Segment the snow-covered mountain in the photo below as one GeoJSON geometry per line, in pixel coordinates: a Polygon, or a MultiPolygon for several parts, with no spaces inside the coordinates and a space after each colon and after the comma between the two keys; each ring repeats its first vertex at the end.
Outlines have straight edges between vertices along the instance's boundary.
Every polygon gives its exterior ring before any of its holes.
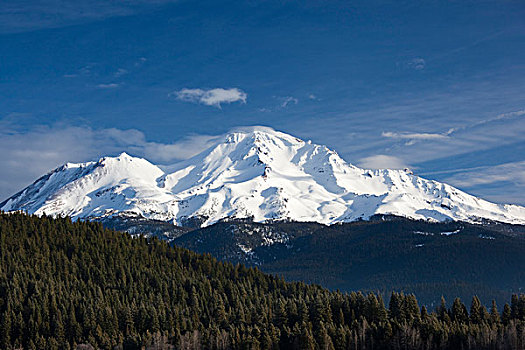
{"type": "Polygon", "coordinates": [[[136,216],[182,224],[192,219],[205,226],[226,218],[242,218],[251,217],[258,222],[274,219],[280,220],[311,221],[327,224],[365,219],[375,214],[392,214],[416,219],[477,221],[486,219],[509,223],[525,224],[525,207],[490,203],[465,193],[449,185],[412,175],[409,171],[393,170],[365,170],[349,164],[327,147],[303,141],[287,134],[264,128],[253,129],[229,133],[212,147],[192,158],[161,169],[144,159],[133,157],[123,153],[117,157],[105,157],[96,162],[64,165],[47,174],[0,205],[2,211],[24,210],[30,213],[54,215],[68,215],[75,219],[114,216],[136,216]]]}

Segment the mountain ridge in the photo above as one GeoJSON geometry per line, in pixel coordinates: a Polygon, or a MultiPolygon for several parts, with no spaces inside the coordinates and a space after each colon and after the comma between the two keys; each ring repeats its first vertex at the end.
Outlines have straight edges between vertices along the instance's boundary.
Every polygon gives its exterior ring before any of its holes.
{"type": "Polygon", "coordinates": [[[345,161],[334,150],[267,128],[251,128],[232,132],[221,138],[211,147],[191,158],[162,168],[146,160],[123,153],[116,157],[105,157],[95,162],[67,163],[43,176],[26,188],[0,204],[0,209],[4,211],[24,210],[30,213],[86,219],[123,215],[165,221],[180,225],[193,220],[203,227],[228,218],[251,218],[257,222],[272,220],[288,220],[329,224],[367,219],[377,214],[389,214],[434,221],[457,221],[478,222],[485,219],[514,224],[525,224],[525,208],[515,205],[495,204],[470,195],[449,185],[415,176],[409,170],[369,170],[359,168],[345,161]]]}

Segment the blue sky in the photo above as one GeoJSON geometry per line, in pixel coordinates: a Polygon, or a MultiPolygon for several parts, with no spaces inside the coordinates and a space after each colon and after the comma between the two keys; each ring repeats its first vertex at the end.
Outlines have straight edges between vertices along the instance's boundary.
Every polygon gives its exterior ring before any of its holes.
{"type": "Polygon", "coordinates": [[[164,165],[190,156],[210,143],[214,136],[238,126],[265,125],[333,148],[348,161],[364,167],[411,167],[417,175],[448,182],[469,192],[497,202],[525,204],[525,25],[525,4],[521,1],[204,1],[135,0],[119,1],[4,0],[0,4],[0,163],[0,198],[4,199],[63,162],[91,160],[125,151],[164,165]]]}

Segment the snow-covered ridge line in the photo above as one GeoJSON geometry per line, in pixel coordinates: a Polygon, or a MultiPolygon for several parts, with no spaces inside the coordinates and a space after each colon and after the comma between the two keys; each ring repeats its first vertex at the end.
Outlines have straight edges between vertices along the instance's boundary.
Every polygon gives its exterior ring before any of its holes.
{"type": "Polygon", "coordinates": [[[335,151],[268,128],[254,128],[249,130],[238,130],[227,135],[207,150],[192,158],[162,169],[144,159],[133,157],[123,153],[116,157],[104,157],[98,161],[77,164],[69,163],[45,175],[17,194],[0,204],[0,209],[6,211],[23,210],[30,213],[54,215],[69,215],[75,219],[120,215],[138,216],[180,224],[197,219],[205,226],[226,218],[251,218],[258,222],[283,219],[298,221],[309,221],[330,224],[370,218],[373,214],[391,214],[416,219],[426,219],[435,221],[456,220],[475,222],[484,219],[516,224],[525,224],[525,207],[495,204],[467,194],[449,185],[421,178],[408,171],[396,170],[367,170],[356,167],[344,161],[335,151]]]}

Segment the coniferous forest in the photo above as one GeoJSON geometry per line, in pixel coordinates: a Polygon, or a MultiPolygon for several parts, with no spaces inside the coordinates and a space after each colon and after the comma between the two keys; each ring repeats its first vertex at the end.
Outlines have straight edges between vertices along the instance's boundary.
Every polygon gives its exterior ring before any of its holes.
{"type": "MultiPolygon", "coordinates": [[[[201,253],[210,253],[219,260],[256,266],[264,272],[282,276],[289,281],[302,281],[319,284],[331,290],[380,292],[385,299],[394,291],[403,291],[417,295],[419,303],[433,308],[440,304],[441,295],[451,302],[456,296],[469,302],[473,295],[477,295],[485,305],[489,306],[493,298],[501,306],[510,299],[513,293],[520,293],[525,283],[525,253],[525,226],[496,223],[480,224],[471,224],[463,222],[441,222],[437,223],[392,216],[378,216],[369,220],[352,222],[327,226],[316,223],[286,222],[258,223],[248,220],[228,220],[181,234],[171,243],[201,253]]],[[[121,228],[134,232],[135,227],[121,228]]]]}
{"type": "Polygon", "coordinates": [[[513,295],[506,305],[493,304],[485,307],[476,296],[465,303],[459,299],[444,301],[434,311],[420,306],[415,296],[393,292],[388,301],[375,294],[333,292],[316,285],[286,282],[281,278],[264,274],[256,269],[217,261],[209,255],[203,255],[169,245],[157,239],[133,238],[127,234],[104,229],[100,223],[73,222],[68,218],[37,217],[18,214],[0,214],[0,349],[142,349],[360,349],[525,349],[525,295],[513,295]]]}

